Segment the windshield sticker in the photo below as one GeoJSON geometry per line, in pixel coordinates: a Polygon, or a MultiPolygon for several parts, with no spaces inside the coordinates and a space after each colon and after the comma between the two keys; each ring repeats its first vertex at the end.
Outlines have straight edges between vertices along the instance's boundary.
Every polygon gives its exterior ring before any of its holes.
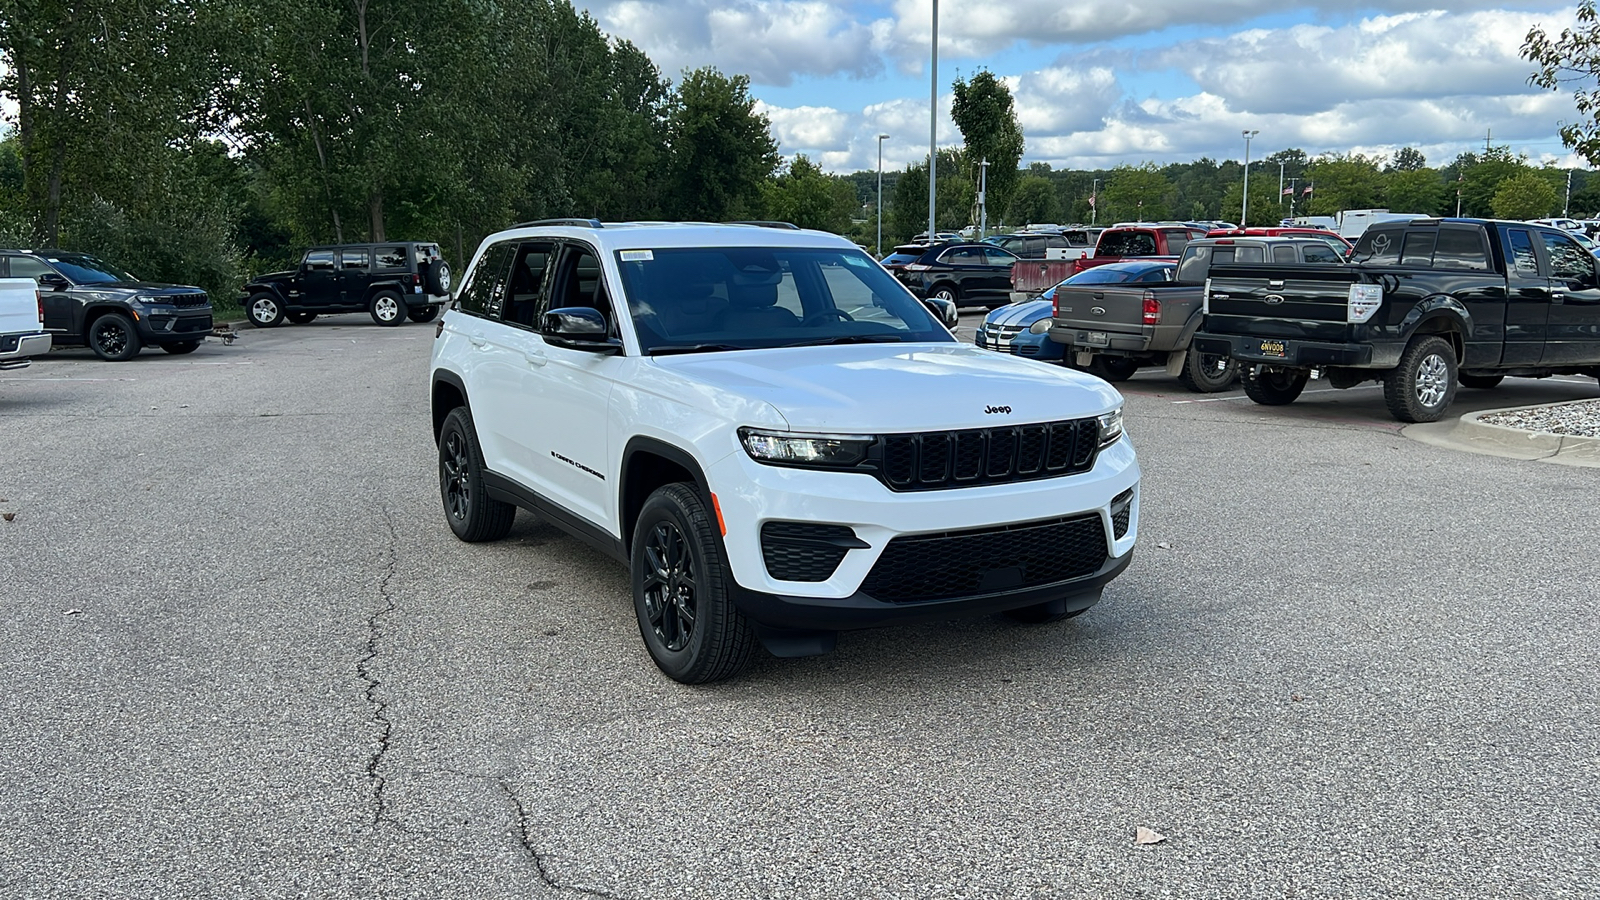
{"type": "Polygon", "coordinates": [[[866,258],[854,255],[845,255],[844,262],[849,265],[865,268],[870,268],[870,264],[866,258]]]}
{"type": "Polygon", "coordinates": [[[653,261],[653,252],[650,250],[624,250],[620,252],[620,259],[624,262],[630,262],[653,261]]]}

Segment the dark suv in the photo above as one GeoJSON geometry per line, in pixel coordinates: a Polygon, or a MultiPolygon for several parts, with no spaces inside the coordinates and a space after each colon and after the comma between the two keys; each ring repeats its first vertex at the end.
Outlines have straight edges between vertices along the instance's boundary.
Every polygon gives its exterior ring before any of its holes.
{"type": "Polygon", "coordinates": [[[976,242],[954,242],[919,248],[914,245],[899,247],[883,261],[884,266],[916,296],[937,298],[959,305],[982,305],[992,308],[1008,303],[1011,286],[1011,266],[1019,259],[1016,255],[992,244],[976,242]],[[913,258],[906,258],[917,249],[922,250],[913,258]]]}
{"type": "Polygon", "coordinates": [[[0,250],[0,277],[31,278],[38,282],[46,332],[51,334],[53,346],[87,345],[102,359],[121,362],[135,357],[145,345],[155,345],[174,355],[195,351],[212,328],[212,307],[206,293],[198,287],[143,282],[126,271],[93,255],[49,250],[0,250]]]}
{"type": "Polygon", "coordinates": [[[416,242],[387,242],[314,247],[308,250],[297,270],[266,274],[243,286],[243,303],[249,322],[256,327],[274,327],[285,319],[296,324],[308,323],[321,314],[367,311],[378,325],[400,326],[408,318],[419,323],[433,320],[449,297],[450,271],[437,244],[416,242]]]}
{"type": "Polygon", "coordinates": [[[1050,249],[1081,252],[1066,252],[1064,258],[1070,258],[1084,254],[1080,251],[1093,252],[1098,235],[1098,230],[1092,232],[1088,229],[1068,229],[1058,232],[1030,232],[992,236],[984,240],[1009,251],[1024,259],[1046,259],[1050,249]]]}

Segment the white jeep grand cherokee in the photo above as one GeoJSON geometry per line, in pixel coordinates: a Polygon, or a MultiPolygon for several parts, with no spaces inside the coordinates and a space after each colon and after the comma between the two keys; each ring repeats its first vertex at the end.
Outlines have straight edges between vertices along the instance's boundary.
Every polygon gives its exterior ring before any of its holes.
{"type": "Polygon", "coordinates": [[[1121,424],[1121,395],[1099,379],[1061,367],[993,354],[956,341],[903,286],[852,243],[836,235],[779,227],[554,220],[515,227],[485,239],[439,328],[432,355],[432,410],[445,518],[462,541],[489,541],[507,535],[517,506],[530,510],[629,565],[640,634],[657,665],[673,679],[694,684],[733,676],[748,660],[758,641],[778,657],[828,652],[841,630],[997,611],[1031,622],[1055,621],[1087,610],[1131,560],[1138,529],[1139,468],[1121,424]]]}

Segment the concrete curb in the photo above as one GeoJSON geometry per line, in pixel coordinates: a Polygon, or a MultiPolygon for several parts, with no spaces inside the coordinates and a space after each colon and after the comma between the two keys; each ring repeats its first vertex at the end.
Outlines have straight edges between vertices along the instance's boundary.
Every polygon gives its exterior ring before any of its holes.
{"type": "Polygon", "coordinates": [[[1412,425],[1401,431],[1406,437],[1436,446],[1514,459],[1546,462],[1583,467],[1600,468],[1600,438],[1537,432],[1483,422],[1481,417],[1531,410],[1570,405],[1566,402],[1486,410],[1467,414],[1454,421],[1412,425]]]}

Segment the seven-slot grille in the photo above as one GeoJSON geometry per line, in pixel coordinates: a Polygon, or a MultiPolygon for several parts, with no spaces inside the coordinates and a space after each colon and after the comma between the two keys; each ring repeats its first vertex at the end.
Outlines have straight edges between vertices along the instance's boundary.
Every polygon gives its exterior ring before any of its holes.
{"type": "Polygon", "coordinates": [[[154,298],[154,302],[169,303],[178,306],[201,306],[207,304],[207,295],[202,292],[196,292],[174,295],[165,295],[154,298]]]}
{"type": "Polygon", "coordinates": [[[880,459],[877,474],[885,484],[895,491],[929,490],[1012,482],[1080,473],[1092,468],[1098,448],[1099,428],[1097,417],[1057,422],[954,431],[883,435],[879,440],[880,459]]]}
{"type": "Polygon", "coordinates": [[[967,531],[897,537],[890,541],[862,585],[862,592],[882,602],[905,603],[962,598],[1041,586],[1093,575],[1103,566],[1108,556],[1104,525],[1098,512],[1070,517],[967,531]]]}

